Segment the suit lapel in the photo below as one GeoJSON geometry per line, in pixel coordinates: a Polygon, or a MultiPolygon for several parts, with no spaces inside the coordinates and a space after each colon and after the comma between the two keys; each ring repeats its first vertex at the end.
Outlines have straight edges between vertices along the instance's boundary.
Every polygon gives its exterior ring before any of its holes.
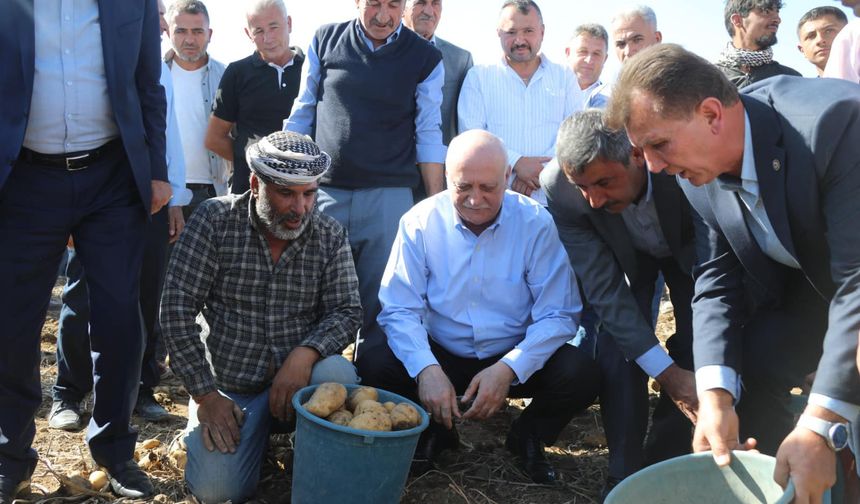
{"type": "Polygon", "coordinates": [[[754,240],[745,222],[740,200],[735,192],[720,189],[716,181],[705,185],[706,194],[713,212],[726,239],[746,271],[753,278],[766,290],[772,290],[774,286],[779,286],[781,282],[773,265],[754,240]]]}
{"type": "MultiPolygon", "coordinates": [[[[105,69],[105,77],[107,81],[109,95],[115,87],[114,79],[116,67],[115,54],[116,43],[114,31],[117,27],[115,16],[116,13],[115,0],[98,0],[99,10],[99,20],[101,35],[103,55],[103,61],[105,69]]],[[[113,98],[111,95],[111,100],[113,103],[113,98]]]]}
{"type": "Polygon", "coordinates": [[[674,177],[662,174],[651,174],[652,188],[652,195],[661,229],[669,247],[675,257],[679,257],[682,246],[681,227],[681,191],[678,187],[674,177]]]}
{"type": "Polygon", "coordinates": [[[781,146],[781,129],[773,109],[754,99],[743,97],[743,102],[750,119],[752,142],[754,146],[755,164],[759,185],[760,196],[763,202],[767,216],[780,242],[793,257],[797,258],[791,233],[786,203],[786,174],[785,151],[781,146]]]}
{"type": "Polygon", "coordinates": [[[591,209],[587,215],[598,233],[609,246],[617,258],[623,270],[628,277],[631,283],[633,283],[638,274],[638,269],[635,251],[628,231],[621,215],[611,214],[603,210],[597,210],[591,209]]]}
{"type": "Polygon", "coordinates": [[[21,32],[18,38],[20,52],[22,77],[21,82],[25,83],[24,95],[29,100],[32,95],[33,77],[35,69],[35,31],[34,8],[34,0],[23,0],[23,9],[26,16],[26,21],[19,24],[18,28],[21,32]]]}

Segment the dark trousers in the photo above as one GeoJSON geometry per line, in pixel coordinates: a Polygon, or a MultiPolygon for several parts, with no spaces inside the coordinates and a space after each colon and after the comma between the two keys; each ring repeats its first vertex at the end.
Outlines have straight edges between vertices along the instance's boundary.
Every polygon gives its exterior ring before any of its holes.
{"type": "MultiPolygon", "coordinates": [[[[602,374],[602,386],[600,394],[601,416],[609,450],[609,477],[622,479],[648,465],[691,452],[692,424],[677,408],[667,393],[662,393],[651,417],[652,425],[648,431],[649,406],[648,377],[635,361],[627,361],[611,334],[601,328],[597,343],[597,358],[602,374]]],[[[631,288],[641,313],[653,328],[653,305],[656,278],[661,271],[668,285],[675,316],[676,331],[667,342],[669,353],[677,365],[688,370],[693,370],[692,351],[692,317],[690,305],[693,291],[693,281],[689,274],[684,273],[673,258],[657,259],[639,254],[640,276],[631,288]]]]}
{"type": "MultiPolygon", "coordinates": [[[[67,282],[63,292],[63,305],[61,309],[57,339],[57,354],[58,372],[52,395],[54,401],[80,402],[92,389],[93,383],[92,362],[89,338],[90,313],[86,275],[75,250],[70,249],[66,269],[67,282]]],[[[139,395],[150,394],[161,378],[156,357],[157,334],[154,329],[157,319],[163,276],[166,264],[167,226],[167,207],[153,215],[147,228],[140,283],[140,309],[146,343],[143,356],[139,395]]]]}
{"type": "Polygon", "coordinates": [[[147,212],[142,203],[128,162],[121,148],[115,149],[84,170],[70,172],[20,161],[16,162],[0,193],[0,350],[0,474],[13,481],[28,477],[36,464],[36,455],[31,446],[35,431],[34,416],[41,402],[40,369],[40,334],[58,269],[69,235],[73,236],[82,264],[88,273],[90,305],[92,309],[90,343],[94,357],[92,371],[96,377],[94,410],[86,439],[97,464],[108,466],[132,458],[136,435],[129,423],[137,391],[143,347],[138,306],[139,277],[147,212]]]}
{"type": "MultiPolygon", "coordinates": [[[[531,397],[532,401],[522,413],[518,421],[521,427],[532,428],[546,445],[552,444],[576,412],[585,409],[594,402],[599,390],[599,372],[595,362],[579,349],[565,343],[548,359],[543,368],[537,371],[524,383],[511,386],[508,397],[516,398],[531,397]]],[[[416,381],[410,377],[402,363],[386,344],[377,346],[363,356],[356,365],[363,384],[388,390],[420,403],[416,381]]],[[[475,374],[497,362],[504,355],[499,355],[482,360],[461,357],[450,353],[431,339],[431,350],[458,394],[462,396],[475,374]]]]}

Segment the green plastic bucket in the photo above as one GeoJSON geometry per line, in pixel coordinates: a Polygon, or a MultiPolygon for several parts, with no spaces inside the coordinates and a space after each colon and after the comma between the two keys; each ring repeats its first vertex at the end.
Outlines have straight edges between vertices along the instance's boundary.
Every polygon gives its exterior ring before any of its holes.
{"type": "MultiPolygon", "coordinates": [[[[293,397],[292,402],[297,414],[297,420],[294,447],[291,502],[297,504],[399,503],[420,434],[429,425],[429,416],[419,405],[397,394],[378,389],[379,402],[409,403],[417,409],[421,417],[421,425],[408,430],[385,432],[375,432],[360,430],[334,424],[310,413],[301,406],[310,398],[317,386],[309,386],[298,391],[293,397]]],[[[349,392],[359,385],[345,385],[349,392]]]]}
{"type": "MultiPolygon", "coordinates": [[[[721,468],[714,461],[710,452],[687,455],[667,460],[645,468],[623,480],[607,497],[604,504],[686,504],[691,503],[714,504],[789,504],[794,496],[794,488],[790,481],[787,489],[783,490],[773,479],[775,458],[754,452],[734,451],[729,466],[721,468]]],[[[824,503],[829,504],[829,497],[824,503]]]]}

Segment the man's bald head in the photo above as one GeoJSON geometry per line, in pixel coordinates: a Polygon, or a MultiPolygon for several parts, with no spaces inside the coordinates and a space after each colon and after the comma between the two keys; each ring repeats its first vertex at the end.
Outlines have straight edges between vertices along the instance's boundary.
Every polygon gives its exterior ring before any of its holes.
{"type": "Polygon", "coordinates": [[[489,226],[494,221],[500,210],[510,172],[505,147],[499,138],[483,130],[470,130],[454,138],[449,145],[446,160],[446,167],[452,202],[464,224],[477,235],[489,226]]]}

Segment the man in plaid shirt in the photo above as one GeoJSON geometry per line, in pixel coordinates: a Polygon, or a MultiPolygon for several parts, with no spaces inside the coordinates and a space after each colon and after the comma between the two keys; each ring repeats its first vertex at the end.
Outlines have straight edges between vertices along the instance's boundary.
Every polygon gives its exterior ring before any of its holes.
{"type": "Polygon", "coordinates": [[[161,306],[161,322],[173,369],[191,394],[186,442],[188,450],[186,481],[191,492],[202,502],[243,501],[251,497],[259,479],[260,467],[272,424],[291,420],[294,413],[290,405],[293,393],[308,384],[326,382],[357,383],[353,365],[339,354],[360,326],[361,314],[357,278],[345,230],[335,220],[315,210],[318,179],[330,165],[330,158],[305,136],[277,131],[249,148],[247,158],[251,171],[249,192],[207,200],[194,212],[171,256],[161,306]],[[210,330],[203,339],[195,319],[201,314],[210,330]]]}

